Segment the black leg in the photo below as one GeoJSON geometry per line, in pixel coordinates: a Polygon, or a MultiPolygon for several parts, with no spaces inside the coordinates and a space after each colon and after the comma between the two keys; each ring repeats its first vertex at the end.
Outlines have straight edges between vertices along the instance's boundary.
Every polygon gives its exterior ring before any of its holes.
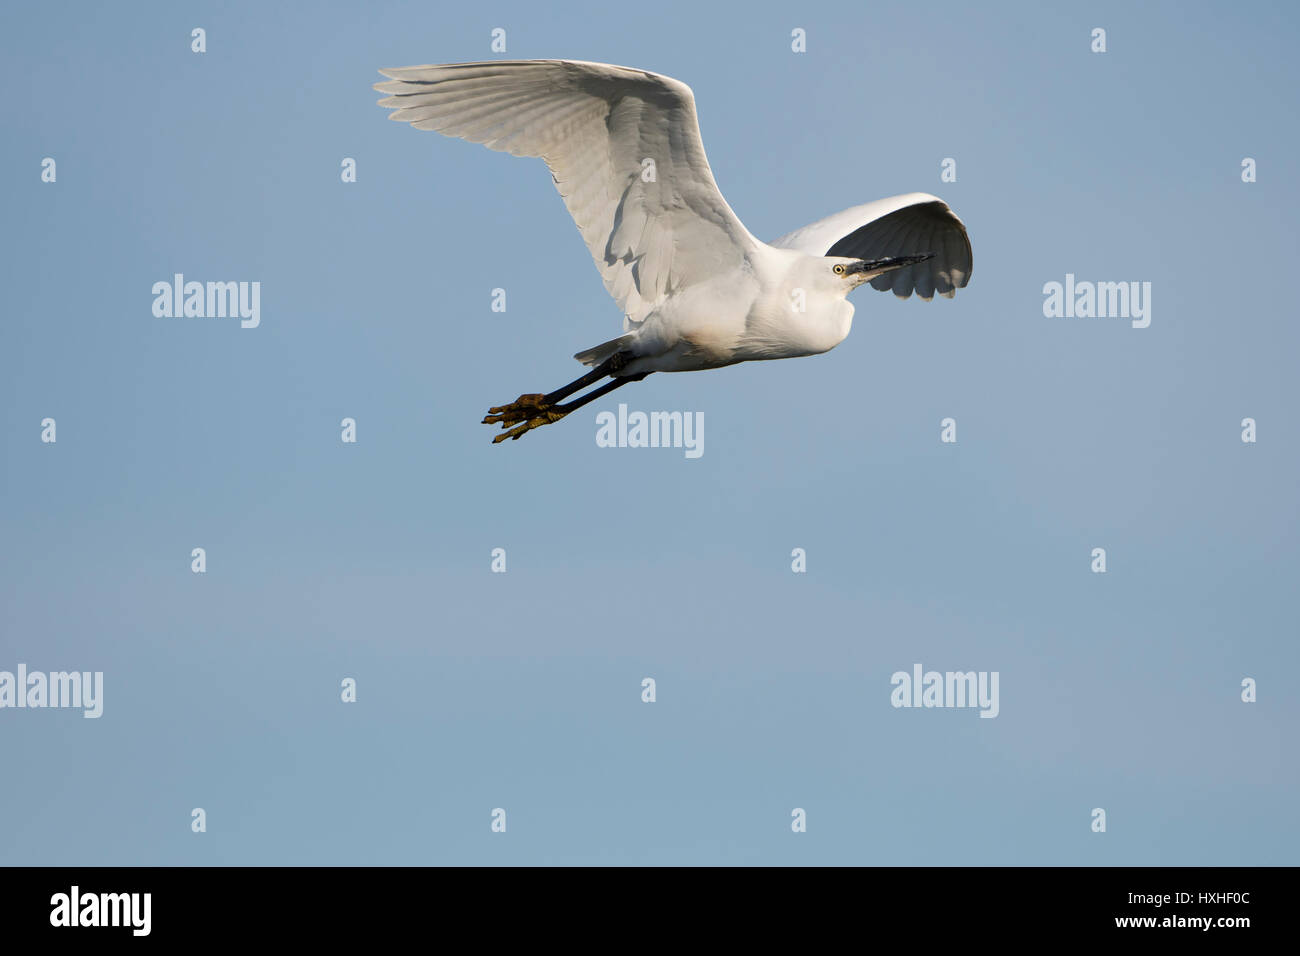
{"type": "Polygon", "coordinates": [[[536,410],[554,405],[570,395],[596,382],[622,367],[631,356],[627,353],[616,353],[587,373],[566,385],[548,394],[534,393],[521,395],[516,401],[502,406],[492,406],[482,423],[507,425],[530,418],[536,410]]]}
{"type": "Polygon", "coordinates": [[[616,378],[572,402],[554,407],[556,411],[561,411],[567,414],[616,389],[632,382],[639,382],[651,373],[647,372],[636,375],[616,378]]]}
{"type": "Polygon", "coordinates": [[[589,372],[573,382],[544,396],[543,404],[554,405],[570,395],[582,389],[621,368],[630,356],[626,353],[616,353],[589,372]]]}
{"type": "MultiPolygon", "coordinates": [[[[483,422],[490,424],[500,420],[505,431],[493,438],[493,443],[498,443],[508,438],[514,440],[533,429],[559,420],[581,407],[627,384],[640,381],[652,373],[646,372],[635,375],[615,378],[574,401],[561,405],[546,404],[535,406],[529,409],[516,408],[506,413],[488,416],[483,422]]],[[[566,394],[575,389],[570,385],[553,394],[570,390],[566,394]]]]}

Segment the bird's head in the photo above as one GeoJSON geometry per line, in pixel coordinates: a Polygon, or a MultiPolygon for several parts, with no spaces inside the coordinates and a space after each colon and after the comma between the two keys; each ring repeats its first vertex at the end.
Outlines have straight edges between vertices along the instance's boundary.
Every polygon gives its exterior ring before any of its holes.
{"type": "Polygon", "coordinates": [[[934,253],[924,253],[868,259],[837,257],[824,257],[825,266],[829,271],[835,283],[843,288],[846,294],[868,281],[888,272],[933,258],[934,253]]]}

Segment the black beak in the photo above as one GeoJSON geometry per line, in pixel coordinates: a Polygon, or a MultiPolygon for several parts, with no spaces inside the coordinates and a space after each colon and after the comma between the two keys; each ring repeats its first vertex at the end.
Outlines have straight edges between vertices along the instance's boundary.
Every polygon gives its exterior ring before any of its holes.
{"type": "Polygon", "coordinates": [[[934,257],[934,253],[925,253],[866,260],[861,260],[848,266],[846,274],[868,273],[870,278],[906,266],[926,261],[934,257]]]}

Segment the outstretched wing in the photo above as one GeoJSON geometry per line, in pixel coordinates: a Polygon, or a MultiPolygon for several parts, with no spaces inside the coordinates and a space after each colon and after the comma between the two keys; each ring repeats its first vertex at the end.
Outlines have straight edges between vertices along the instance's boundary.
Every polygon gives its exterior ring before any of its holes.
{"type": "Polygon", "coordinates": [[[898,297],[907,298],[914,290],[922,299],[930,300],[936,292],[950,298],[968,283],[973,265],[971,246],[964,224],[941,199],[925,193],[909,193],[856,206],[806,226],[769,243],[775,247],[793,249],[812,255],[838,256],[868,259],[933,252],[933,259],[887,273],[870,280],[872,287],[881,291],[892,290],[898,297]]]}
{"type": "Polygon", "coordinates": [[[666,76],[619,66],[562,59],[431,65],[379,71],[392,80],[374,85],[376,90],[390,94],[378,104],[395,109],[389,118],[517,155],[543,158],[601,273],[606,288],[626,314],[625,329],[638,322],[665,297],[693,283],[737,267],[758,244],[726,203],[714,180],[701,139],[692,92],[685,84],[666,76]]]}

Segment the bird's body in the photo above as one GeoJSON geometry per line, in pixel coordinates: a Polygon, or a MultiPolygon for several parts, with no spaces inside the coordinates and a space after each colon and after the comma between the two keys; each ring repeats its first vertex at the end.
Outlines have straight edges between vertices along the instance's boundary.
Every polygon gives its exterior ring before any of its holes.
{"type": "MultiPolygon", "coordinates": [[[[817,295],[813,289],[822,276],[810,269],[807,255],[762,245],[755,248],[740,271],[700,281],[669,297],[646,314],[629,333],[614,341],[631,356],[619,374],[707,370],[741,362],[805,356],[830,350],[848,335],[854,310],[852,304],[826,287],[827,295],[817,295]],[[800,313],[792,313],[790,292],[804,288],[813,305],[800,313]]],[[[831,275],[819,262],[816,272],[831,275]]]]}
{"type": "Polygon", "coordinates": [[[848,336],[854,310],[846,294],[865,282],[905,298],[914,291],[926,299],[967,285],[972,256],[964,226],[940,199],[919,192],[853,207],[766,244],[752,236],[721,195],[705,156],[690,88],[669,77],[624,67],[579,61],[539,60],[453,64],[380,71],[392,79],[374,88],[392,95],[379,103],[396,109],[390,118],[516,154],[544,158],[611,294],[624,311],[624,334],[574,356],[594,371],[548,395],[523,395],[516,402],[493,409],[485,421],[509,429],[495,439],[517,438],[626,383],[654,372],[710,370],[740,362],[806,356],[828,351],[848,336]],[[608,375],[612,381],[566,406],[559,401],[608,375]]]}

